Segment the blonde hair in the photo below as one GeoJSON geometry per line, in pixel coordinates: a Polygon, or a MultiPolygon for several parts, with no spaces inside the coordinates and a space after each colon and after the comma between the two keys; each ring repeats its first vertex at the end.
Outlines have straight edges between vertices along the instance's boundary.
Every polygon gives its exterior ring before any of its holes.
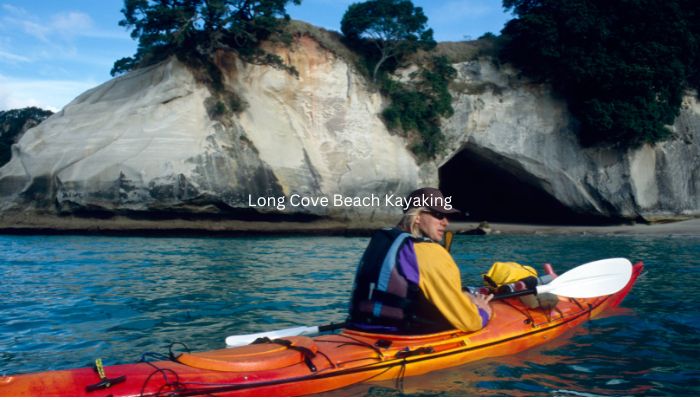
{"type": "Polygon", "coordinates": [[[430,210],[426,207],[421,207],[419,208],[412,208],[407,211],[399,222],[398,227],[404,231],[409,233],[415,238],[420,238],[424,236],[423,232],[420,229],[416,221],[421,212],[425,212],[430,210]]]}

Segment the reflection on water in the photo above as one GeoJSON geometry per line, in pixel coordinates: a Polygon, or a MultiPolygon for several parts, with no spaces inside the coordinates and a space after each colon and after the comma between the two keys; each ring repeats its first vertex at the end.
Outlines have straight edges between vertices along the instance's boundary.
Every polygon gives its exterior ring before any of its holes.
{"type": "MultiPolygon", "coordinates": [[[[0,236],[0,350],[0,374],[80,367],[101,356],[109,364],[137,361],[144,352],[163,351],[171,342],[183,342],[196,351],[223,347],[224,336],[301,325],[312,325],[343,321],[356,264],[368,239],[333,237],[173,238],[0,236]]],[[[680,395],[700,395],[697,344],[700,340],[700,316],[698,302],[700,238],[649,236],[457,236],[452,249],[466,284],[477,285],[481,275],[495,261],[518,261],[538,267],[547,261],[561,272],[590,260],[619,256],[645,261],[647,271],[619,309],[545,345],[513,356],[495,358],[403,380],[403,393],[414,395],[465,396],[680,395]]],[[[359,385],[329,393],[333,395],[398,395],[395,381],[359,385]]]]}

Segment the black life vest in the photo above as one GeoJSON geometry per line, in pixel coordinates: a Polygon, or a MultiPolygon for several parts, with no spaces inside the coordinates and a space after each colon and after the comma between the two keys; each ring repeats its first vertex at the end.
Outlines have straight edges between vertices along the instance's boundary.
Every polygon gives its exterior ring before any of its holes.
{"type": "Polygon", "coordinates": [[[375,232],[358,266],[351,299],[348,322],[350,327],[380,331],[384,328],[403,333],[423,333],[453,329],[436,307],[425,298],[417,284],[407,280],[397,261],[399,250],[410,240],[417,241],[407,233],[396,228],[389,228],[375,232]]]}

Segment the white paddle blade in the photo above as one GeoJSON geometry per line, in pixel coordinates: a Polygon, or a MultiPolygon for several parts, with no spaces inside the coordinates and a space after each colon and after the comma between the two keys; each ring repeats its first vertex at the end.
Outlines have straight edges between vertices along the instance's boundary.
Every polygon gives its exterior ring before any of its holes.
{"type": "Polygon", "coordinates": [[[589,298],[613,294],[619,291],[627,285],[630,280],[633,268],[631,262],[624,258],[612,258],[592,262],[579,266],[564,273],[548,284],[537,287],[537,293],[551,293],[562,296],[576,298],[589,298]]]}
{"type": "Polygon", "coordinates": [[[273,331],[242,335],[233,335],[226,338],[226,343],[227,347],[237,347],[249,344],[259,338],[266,337],[270,339],[274,339],[284,337],[293,336],[310,335],[317,334],[319,331],[317,326],[309,327],[311,326],[302,326],[298,327],[289,328],[273,331]]]}

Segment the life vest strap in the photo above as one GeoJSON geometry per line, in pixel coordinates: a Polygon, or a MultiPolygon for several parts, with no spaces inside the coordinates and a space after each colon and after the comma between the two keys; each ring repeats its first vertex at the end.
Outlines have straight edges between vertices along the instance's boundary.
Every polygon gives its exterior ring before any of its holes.
{"type": "MultiPolygon", "coordinates": [[[[412,236],[405,232],[398,235],[394,240],[386,256],[383,261],[379,275],[376,290],[387,292],[392,272],[396,267],[398,251],[405,240],[412,236]]],[[[381,314],[382,303],[377,301],[373,310],[373,315],[378,318],[381,314]]]]}
{"type": "Polygon", "coordinates": [[[405,310],[410,306],[413,302],[408,299],[389,292],[383,291],[376,288],[372,293],[370,300],[379,302],[387,306],[399,308],[405,310]]]}

